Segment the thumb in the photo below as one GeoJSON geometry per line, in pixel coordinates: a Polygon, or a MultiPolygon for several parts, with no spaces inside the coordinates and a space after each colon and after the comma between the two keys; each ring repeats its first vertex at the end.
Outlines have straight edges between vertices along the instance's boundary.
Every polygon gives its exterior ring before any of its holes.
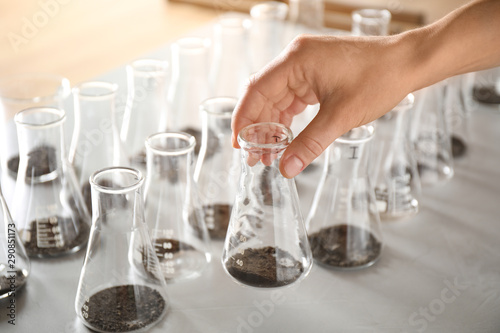
{"type": "Polygon", "coordinates": [[[308,125],[290,144],[283,154],[280,163],[280,170],[283,176],[287,178],[293,178],[302,171],[315,159],[341,134],[337,128],[332,115],[332,109],[326,105],[321,107],[317,115],[308,125]],[[330,109],[327,111],[324,109],[330,109]]]}

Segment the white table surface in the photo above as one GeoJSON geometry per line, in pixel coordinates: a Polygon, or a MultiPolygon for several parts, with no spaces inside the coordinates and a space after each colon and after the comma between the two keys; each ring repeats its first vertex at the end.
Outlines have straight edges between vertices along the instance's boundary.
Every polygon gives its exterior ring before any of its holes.
{"type": "MultiPolygon", "coordinates": [[[[435,187],[423,189],[420,214],[410,220],[382,224],[385,247],[381,258],[373,267],[353,272],[337,272],[315,265],[307,278],[299,285],[284,289],[264,290],[239,286],[224,274],[220,260],[222,242],[213,242],[213,261],[203,276],[195,280],[169,285],[170,311],[150,332],[256,333],[287,332],[381,332],[385,333],[442,332],[500,333],[500,109],[496,106],[480,106],[469,119],[470,128],[469,149],[465,157],[455,161],[455,175],[451,181],[435,187]]],[[[31,275],[25,287],[16,297],[16,326],[8,324],[6,301],[0,301],[0,332],[48,332],[55,333],[90,332],[77,318],[74,307],[75,295],[85,253],[81,252],[75,255],[55,260],[32,260],[31,275]]],[[[296,178],[304,217],[307,213],[320,172],[319,168],[296,178]]],[[[110,80],[125,86],[125,73],[122,67],[96,79],[110,80]]],[[[168,57],[168,45],[147,56],[168,57]]],[[[192,33],[196,35],[207,33],[202,31],[192,33]]]]}

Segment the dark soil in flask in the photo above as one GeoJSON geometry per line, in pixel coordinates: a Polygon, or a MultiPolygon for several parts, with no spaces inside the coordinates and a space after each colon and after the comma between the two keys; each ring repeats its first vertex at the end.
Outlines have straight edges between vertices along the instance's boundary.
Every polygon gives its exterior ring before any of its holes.
{"type": "Polygon", "coordinates": [[[309,240],[313,256],[319,263],[332,267],[344,269],[365,267],[371,264],[377,260],[381,254],[382,244],[371,232],[358,227],[345,224],[324,228],[317,232],[310,235],[309,240]]]}
{"type": "Polygon", "coordinates": [[[81,309],[83,317],[88,325],[103,332],[128,332],[143,329],[155,323],[162,317],[167,305],[166,301],[159,292],[147,286],[141,285],[123,285],[105,289],[91,296],[84,304],[81,309]],[[140,298],[135,297],[140,294],[140,298]]]}
{"type": "Polygon", "coordinates": [[[230,258],[225,264],[228,273],[237,280],[246,285],[263,288],[271,288],[284,286],[293,283],[301,276],[304,271],[302,264],[298,261],[289,253],[278,248],[269,246],[267,247],[252,249],[254,248],[245,249],[242,253],[238,253],[230,258]]]}

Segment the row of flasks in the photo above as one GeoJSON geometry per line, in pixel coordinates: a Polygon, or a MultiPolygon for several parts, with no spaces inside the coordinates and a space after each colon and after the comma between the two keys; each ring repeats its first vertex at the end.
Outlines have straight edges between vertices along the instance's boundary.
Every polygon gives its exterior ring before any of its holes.
{"type": "MultiPolygon", "coordinates": [[[[231,116],[238,99],[229,97],[207,97],[208,39],[186,38],[173,43],[170,67],[163,61],[142,58],[127,66],[129,92],[123,101],[125,113],[119,113],[118,85],[108,82],[85,82],[73,88],[75,126],[67,149],[62,101],[67,94],[69,83],[65,79],[43,76],[18,78],[30,81],[34,88],[49,88],[48,81],[56,81],[56,93],[47,99],[23,99],[22,95],[2,99],[3,112],[13,117],[2,117],[6,146],[2,148],[2,187],[10,204],[2,202],[6,256],[0,263],[0,273],[14,272],[20,288],[30,273],[28,256],[42,258],[64,256],[88,247],[76,298],[76,312],[87,326],[102,331],[140,330],[149,327],[162,317],[168,307],[165,283],[201,276],[211,260],[210,240],[225,240],[222,255],[223,268],[237,283],[262,288],[287,286],[302,280],[310,270],[313,259],[323,266],[338,269],[357,269],[370,266],[380,258],[383,241],[379,225],[381,219],[399,219],[415,216],[419,209],[420,186],[450,179],[453,175],[452,159],[465,153],[467,108],[457,106],[456,99],[463,101],[462,90],[466,77],[450,80],[408,96],[393,110],[373,123],[353,130],[336,140],[325,153],[322,175],[316,180],[317,188],[308,216],[303,222],[294,181],[282,177],[278,167],[280,156],[292,139],[292,131],[278,124],[257,124],[242,130],[238,138],[242,153],[231,146],[231,116]],[[111,297],[119,309],[134,309],[129,312],[103,311],[105,300],[111,297]],[[34,107],[9,112],[10,105],[21,101],[34,107]],[[8,258],[13,250],[16,254],[16,265],[10,267],[8,258]],[[453,135],[446,131],[455,128],[453,135]]],[[[214,53],[214,60],[229,54],[217,71],[224,78],[234,74],[231,63],[241,64],[241,58],[233,55],[245,49],[239,46],[230,52],[214,53]]],[[[233,80],[225,85],[239,90],[216,95],[239,95],[241,87],[233,80]]],[[[233,47],[244,38],[221,43],[233,47]]],[[[315,114],[313,109],[305,113],[305,123],[315,114]]],[[[20,85],[25,93],[30,85],[25,82],[20,85]]],[[[0,290],[8,292],[0,279],[0,290]]]]}

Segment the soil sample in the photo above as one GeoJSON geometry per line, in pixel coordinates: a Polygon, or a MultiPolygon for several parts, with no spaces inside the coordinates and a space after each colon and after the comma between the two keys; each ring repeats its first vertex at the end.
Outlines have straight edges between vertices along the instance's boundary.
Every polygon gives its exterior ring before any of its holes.
{"type": "Polygon", "coordinates": [[[476,101],[487,104],[500,104],[500,95],[498,94],[494,85],[489,85],[491,86],[475,86],[473,89],[473,97],[476,101]]]}
{"type": "Polygon", "coordinates": [[[243,284],[255,287],[266,288],[281,287],[293,283],[301,276],[304,271],[302,264],[298,261],[289,253],[276,247],[267,247],[252,249],[254,248],[245,249],[242,253],[238,253],[229,258],[225,265],[228,273],[243,284]]]}
{"type": "Polygon", "coordinates": [[[456,136],[451,135],[451,141],[452,155],[454,158],[458,158],[464,155],[466,151],[466,145],[463,140],[456,136]]]}
{"type": "Polygon", "coordinates": [[[370,232],[359,227],[345,224],[341,224],[321,229],[320,231],[309,236],[309,241],[314,259],[321,263],[332,267],[348,269],[349,268],[360,268],[368,265],[377,260],[381,253],[382,245],[380,241],[370,232]]]}
{"type": "Polygon", "coordinates": [[[226,204],[216,204],[212,205],[207,205],[203,207],[204,214],[207,227],[210,235],[212,239],[225,239],[226,233],[229,225],[230,217],[232,209],[232,205],[226,204]]]}
{"type": "MultiPolygon", "coordinates": [[[[56,170],[57,167],[56,152],[54,148],[49,146],[41,146],[33,150],[28,153],[28,163],[26,173],[26,181],[29,181],[33,177],[39,177],[50,173],[56,170]]],[[[8,162],[7,161],[9,172],[15,179],[17,176],[20,161],[18,156],[14,156],[8,162]]]]}
{"type": "MultiPolygon", "coordinates": [[[[11,290],[11,284],[14,283],[15,288],[16,292],[24,285],[27,279],[22,270],[18,269],[15,270],[14,273],[7,272],[6,268],[0,277],[0,299],[6,297],[11,290]]],[[[0,266],[8,266],[0,264],[0,266]]]]}
{"type": "Polygon", "coordinates": [[[128,332],[143,329],[156,323],[163,315],[166,309],[166,301],[158,291],[149,287],[141,285],[123,285],[105,289],[91,296],[81,309],[83,317],[87,325],[102,332],[128,332]]]}
{"type": "Polygon", "coordinates": [[[75,228],[78,230],[78,234],[69,234],[67,232],[63,238],[61,226],[67,224],[73,224],[73,221],[66,220],[59,216],[55,216],[30,222],[30,229],[21,230],[21,235],[26,251],[29,256],[36,257],[54,256],[61,255],[71,252],[75,248],[80,247],[88,242],[90,227],[83,221],[77,219],[75,228]]]}

